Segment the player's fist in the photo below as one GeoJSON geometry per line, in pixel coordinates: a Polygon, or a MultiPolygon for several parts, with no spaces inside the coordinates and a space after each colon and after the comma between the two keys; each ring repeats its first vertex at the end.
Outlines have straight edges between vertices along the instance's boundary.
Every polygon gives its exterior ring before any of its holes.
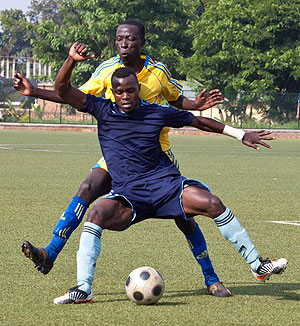
{"type": "Polygon", "coordinates": [[[22,75],[18,73],[14,75],[13,87],[15,88],[16,92],[17,91],[21,94],[25,96],[31,96],[34,88],[28,79],[22,75]]]}
{"type": "Polygon", "coordinates": [[[88,48],[84,45],[80,44],[79,42],[75,42],[71,47],[69,51],[69,57],[71,57],[74,61],[78,62],[87,60],[96,56],[93,53],[89,54],[88,53],[88,48]]]}

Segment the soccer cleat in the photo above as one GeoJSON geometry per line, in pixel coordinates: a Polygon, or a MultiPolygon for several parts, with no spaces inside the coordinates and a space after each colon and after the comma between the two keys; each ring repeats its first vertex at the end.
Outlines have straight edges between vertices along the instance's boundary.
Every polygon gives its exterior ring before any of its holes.
{"type": "Polygon", "coordinates": [[[47,251],[43,248],[37,248],[32,245],[31,245],[29,241],[24,241],[22,244],[22,251],[26,257],[33,261],[33,262],[38,270],[39,271],[45,275],[49,273],[53,266],[53,262],[51,261],[47,251]]]}
{"type": "Polygon", "coordinates": [[[207,287],[208,293],[216,297],[227,297],[231,296],[231,292],[224,286],[222,282],[218,281],[207,287]]]}
{"type": "Polygon", "coordinates": [[[269,279],[271,275],[275,274],[279,275],[283,273],[285,270],[288,263],[288,260],[284,258],[276,259],[272,260],[268,259],[263,260],[260,256],[259,260],[260,259],[261,263],[256,272],[252,271],[253,274],[258,281],[260,281],[264,282],[269,279]]]}
{"type": "Polygon", "coordinates": [[[72,304],[89,303],[93,301],[93,296],[92,289],[90,294],[87,294],[87,293],[83,291],[78,289],[78,286],[71,288],[68,292],[61,296],[54,299],[53,303],[56,304],[72,304]]]}

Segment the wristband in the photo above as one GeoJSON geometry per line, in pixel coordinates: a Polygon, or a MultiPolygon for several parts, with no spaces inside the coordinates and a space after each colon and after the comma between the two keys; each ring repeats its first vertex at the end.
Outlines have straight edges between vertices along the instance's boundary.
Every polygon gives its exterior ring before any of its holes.
{"type": "Polygon", "coordinates": [[[225,125],[223,132],[223,134],[230,136],[239,140],[242,141],[243,137],[244,137],[245,133],[243,130],[234,128],[227,125],[225,125]]]}

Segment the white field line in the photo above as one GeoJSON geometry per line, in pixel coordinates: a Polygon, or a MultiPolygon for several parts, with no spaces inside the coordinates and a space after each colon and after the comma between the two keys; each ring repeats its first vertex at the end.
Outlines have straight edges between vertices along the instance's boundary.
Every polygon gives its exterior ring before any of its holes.
{"type": "MultiPolygon", "coordinates": [[[[39,148],[41,149],[27,148],[21,148],[4,146],[2,146],[7,144],[0,144],[0,150],[11,150],[20,151],[39,152],[58,153],[99,153],[100,151],[96,149],[94,150],[81,151],[67,150],[57,150],[45,149],[39,148]]],[[[66,145],[70,146],[70,144],[63,144],[61,145],[66,145]]],[[[56,146],[58,145],[56,144],[52,144],[56,146]]],[[[44,145],[46,144],[42,144],[40,145],[44,145]]],[[[80,145],[78,146],[82,146],[84,145],[80,145]]],[[[9,145],[8,143],[7,145],[9,145]]],[[[31,143],[30,145],[32,145],[31,143]]],[[[48,143],[47,145],[49,145],[48,143]]],[[[73,144],[72,145],[73,147],[73,144]]]]}
{"type": "Polygon", "coordinates": [[[272,223],[283,224],[287,225],[300,226],[300,221],[267,221],[265,222],[272,223]]]}

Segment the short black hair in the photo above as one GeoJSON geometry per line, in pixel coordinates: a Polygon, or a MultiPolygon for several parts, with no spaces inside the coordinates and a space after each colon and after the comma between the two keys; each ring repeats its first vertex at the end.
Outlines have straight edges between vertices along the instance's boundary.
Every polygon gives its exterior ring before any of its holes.
{"type": "Polygon", "coordinates": [[[133,75],[135,78],[138,86],[138,81],[135,73],[131,68],[125,67],[120,67],[122,68],[117,68],[112,75],[111,80],[111,84],[113,89],[115,89],[121,84],[115,79],[121,78],[125,78],[131,75],[133,75]]]}
{"type": "Polygon", "coordinates": [[[140,22],[134,19],[128,19],[126,20],[119,25],[119,26],[124,25],[130,25],[137,26],[139,31],[139,34],[142,40],[146,39],[145,38],[145,29],[144,25],[140,22]]]}

